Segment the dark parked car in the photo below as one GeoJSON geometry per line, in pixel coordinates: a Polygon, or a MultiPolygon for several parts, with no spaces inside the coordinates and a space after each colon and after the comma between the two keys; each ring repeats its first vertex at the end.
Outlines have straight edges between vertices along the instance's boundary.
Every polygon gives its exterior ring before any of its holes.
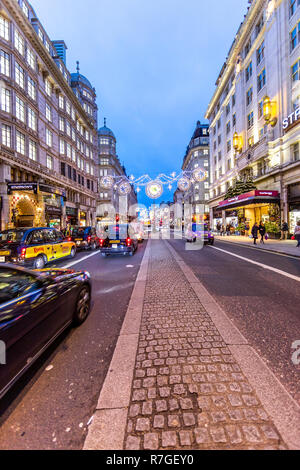
{"type": "Polygon", "coordinates": [[[71,270],[55,269],[33,271],[17,266],[9,264],[0,264],[0,399],[31,365],[70,324],[79,325],[85,321],[90,312],[91,290],[90,275],[86,272],[76,272],[71,270]]]}
{"type": "Polygon", "coordinates": [[[138,240],[133,230],[132,234],[128,224],[114,224],[106,227],[103,233],[103,238],[100,239],[100,247],[102,256],[107,256],[113,254],[120,254],[133,256],[138,248],[138,240]]]}
{"type": "Polygon", "coordinates": [[[68,238],[69,241],[73,241],[76,245],[77,250],[83,249],[86,250],[88,249],[95,250],[100,247],[100,241],[98,237],[96,232],[96,228],[92,227],[76,227],[72,229],[71,235],[68,238]]]}

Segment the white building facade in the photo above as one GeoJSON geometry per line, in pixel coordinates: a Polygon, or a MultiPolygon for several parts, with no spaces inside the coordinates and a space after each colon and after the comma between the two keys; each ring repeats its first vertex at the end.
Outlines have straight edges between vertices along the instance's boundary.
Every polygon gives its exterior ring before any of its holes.
{"type": "Polygon", "coordinates": [[[206,116],[210,123],[210,163],[211,169],[210,192],[210,215],[215,224],[219,221],[225,224],[234,219],[236,225],[242,222],[252,224],[261,220],[278,225],[278,231],[282,222],[288,221],[291,233],[300,217],[300,158],[299,154],[300,136],[300,0],[253,0],[235,38],[216,83],[216,89],[207,109],[206,116]],[[226,193],[236,180],[245,180],[252,178],[258,190],[226,201],[226,193]]]}

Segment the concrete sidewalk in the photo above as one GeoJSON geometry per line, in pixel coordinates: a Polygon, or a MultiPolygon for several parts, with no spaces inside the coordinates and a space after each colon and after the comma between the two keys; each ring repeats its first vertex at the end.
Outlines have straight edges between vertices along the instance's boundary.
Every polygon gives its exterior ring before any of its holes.
{"type": "Polygon", "coordinates": [[[137,283],[116,349],[85,444],[84,449],[128,450],[211,449],[283,449],[300,447],[300,408],[256,354],[241,334],[207,292],[189,268],[168,243],[159,240],[149,242],[137,283]]]}
{"type": "Polygon", "coordinates": [[[288,255],[293,256],[300,257],[300,248],[297,248],[297,241],[289,240],[285,241],[269,239],[263,244],[259,243],[260,237],[257,241],[257,245],[254,247],[254,241],[248,237],[244,236],[238,236],[234,235],[226,236],[220,236],[216,235],[214,239],[218,240],[244,246],[250,246],[259,249],[288,255]]]}

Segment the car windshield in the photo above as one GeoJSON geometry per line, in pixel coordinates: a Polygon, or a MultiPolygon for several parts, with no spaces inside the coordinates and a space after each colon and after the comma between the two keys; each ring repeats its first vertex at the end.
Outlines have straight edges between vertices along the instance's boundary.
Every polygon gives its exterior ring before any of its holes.
{"type": "Polygon", "coordinates": [[[21,242],[21,241],[23,238],[25,232],[24,231],[14,230],[10,230],[6,231],[0,232],[0,242],[12,242],[10,243],[17,242],[21,242]]]}
{"type": "Polygon", "coordinates": [[[128,225],[126,224],[122,224],[118,225],[114,224],[116,225],[111,225],[107,227],[106,234],[110,239],[126,239],[128,236],[128,225]]]}
{"type": "Polygon", "coordinates": [[[84,236],[85,232],[85,228],[74,228],[72,231],[72,236],[84,236]]]}

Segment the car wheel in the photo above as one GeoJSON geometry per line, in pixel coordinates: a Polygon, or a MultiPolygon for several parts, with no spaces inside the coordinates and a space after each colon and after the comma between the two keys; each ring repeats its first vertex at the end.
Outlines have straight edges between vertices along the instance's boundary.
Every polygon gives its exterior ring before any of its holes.
{"type": "Polygon", "coordinates": [[[88,286],[83,286],[85,287],[82,287],[78,295],[76,302],[74,315],[73,319],[73,323],[77,326],[81,325],[86,319],[88,316],[90,312],[91,297],[90,290],[88,286]]]}
{"type": "Polygon", "coordinates": [[[214,245],[214,241],[210,241],[210,244],[211,246],[214,245]]]}
{"type": "Polygon", "coordinates": [[[34,262],[34,268],[37,269],[43,269],[45,267],[46,263],[45,257],[42,255],[41,255],[37,257],[34,262]]]}
{"type": "Polygon", "coordinates": [[[197,238],[195,236],[192,241],[194,243],[196,243],[197,238]]]}
{"type": "Polygon", "coordinates": [[[74,247],[72,247],[70,255],[71,258],[74,258],[76,254],[76,248],[74,247]]]}

